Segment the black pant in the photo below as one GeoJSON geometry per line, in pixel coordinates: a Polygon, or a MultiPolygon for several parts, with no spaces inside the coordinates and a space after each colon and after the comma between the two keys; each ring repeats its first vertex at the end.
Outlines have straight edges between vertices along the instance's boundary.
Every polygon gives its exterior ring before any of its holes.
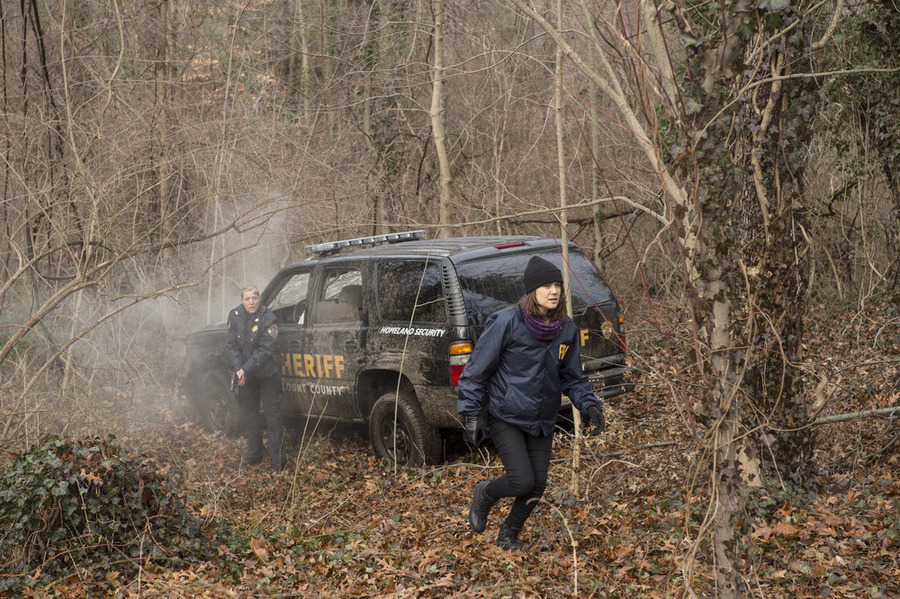
{"type": "Polygon", "coordinates": [[[285,454],[282,413],[282,388],[281,373],[267,378],[258,378],[246,375],[245,384],[239,387],[237,396],[243,422],[244,432],[248,444],[246,459],[250,461],[260,461],[264,453],[262,426],[259,416],[260,404],[262,403],[267,428],[270,454],[272,466],[279,469],[284,467],[286,459],[285,454]]]}
{"type": "Polygon", "coordinates": [[[535,437],[510,424],[492,417],[489,423],[490,434],[494,445],[503,463],[506,472],[504,476],[491,481],[485,490],[490,498],[516,497],[506,521],[507,527],[519,532],[545,491],[552,448],[553,434],[541,437],[535,437]]]}

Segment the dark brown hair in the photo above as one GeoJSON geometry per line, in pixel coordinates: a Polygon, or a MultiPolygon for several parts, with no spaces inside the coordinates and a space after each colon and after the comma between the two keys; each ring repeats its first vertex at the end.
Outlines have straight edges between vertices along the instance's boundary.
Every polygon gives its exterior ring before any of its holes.
{"type": "Polygon", "coordinates": [[[535,296],[535,291],[531,291],[519,301],[519,305],[533,316],[546,320],[550,322],[563,320],[567,314],[567,304],[565,290],[561,284],[561,289],[560,298],[556,308],[550,311],[545,315],[541,315],[540,307],[535,296]]]}

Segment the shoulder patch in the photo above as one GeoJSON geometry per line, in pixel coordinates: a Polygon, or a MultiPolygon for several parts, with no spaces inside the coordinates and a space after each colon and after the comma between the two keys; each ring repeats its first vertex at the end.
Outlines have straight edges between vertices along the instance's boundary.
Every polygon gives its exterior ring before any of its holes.
{"type": "Polygon", "coordinates": [[[278,328],[277,324],[273,324],[267,328],[267,332],[272,339],[277,339],[278,333],[278,328]]]}

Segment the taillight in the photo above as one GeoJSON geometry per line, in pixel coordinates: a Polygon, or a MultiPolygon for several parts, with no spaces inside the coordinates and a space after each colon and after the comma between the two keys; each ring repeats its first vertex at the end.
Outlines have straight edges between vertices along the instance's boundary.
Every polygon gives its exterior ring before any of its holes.
{"type": "Polygon", "coordinates": [[[450,356],[450,368],[451,384],[456,386],[472,351],[472,343],[467,342],[458,342],[451,344],[449,352],[450,356]]]}

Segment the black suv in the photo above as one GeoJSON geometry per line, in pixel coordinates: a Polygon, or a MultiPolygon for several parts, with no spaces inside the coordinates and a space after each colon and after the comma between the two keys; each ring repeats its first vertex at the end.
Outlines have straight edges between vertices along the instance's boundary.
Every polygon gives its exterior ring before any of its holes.
{"type": "MultiPolygon", "coordinates": [[[[561,241],[528,236],[469,237],[427,240],[421,230],[306,246],[311,258],[282,269],[262,292],[261,301],[279,317],[279,348],[283,356],[284,416],[301,417],[314,426],[321,419],[367,423],[376,455],[401,464],[435,463],[441,456],[441,429],[461,428],[456,411],[456,384],[489,314],[519,300],[523,294],[522,277],[528,259],[536,253],[563,268],[561,241]]],[[[581,331],[581,354],[584,368],[599,398],[615,396],[630,389],[624,380],[626,343],[619,304],[591,262],[573,243],[569,245],[568,262],[574,319],[581,331]]],[[[222,325],[190,335],[187,350],[189,368],[186,390],[192,404],[209,429],[233,428],[237,410],[230,392],[225,347],[226,330],[222,325]]]]}

